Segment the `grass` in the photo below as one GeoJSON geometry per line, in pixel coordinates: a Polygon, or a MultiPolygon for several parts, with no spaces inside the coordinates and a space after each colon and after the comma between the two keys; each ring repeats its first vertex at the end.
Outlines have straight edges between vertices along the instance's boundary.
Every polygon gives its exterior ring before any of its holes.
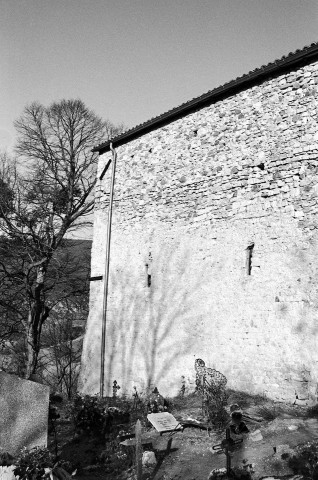
{"type": "Polygon", "coordinates": [[[258,407],[256,411],[257,415],[258,415],[267,421],[271,421],[278,417],[281,412],[281,410],[278,406],[274,405],[263,405],[259,407],[258,407]]]}
{"type": "Polygon", "coordinates": [[[234,404],[238,404],[243,410],[252,406],[256,405],[260,405],[264,404],[267,400],[267,398],[263,395],[256,394],[256,395],[249,394],[245,392],[228,389],[228,395],[229,393],[228,401],[228,405],[234,404]]]}

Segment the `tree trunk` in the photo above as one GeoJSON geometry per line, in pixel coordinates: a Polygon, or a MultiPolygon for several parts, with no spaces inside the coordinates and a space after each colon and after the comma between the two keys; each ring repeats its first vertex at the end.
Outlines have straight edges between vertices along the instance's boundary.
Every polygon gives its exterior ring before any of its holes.
{"type": "Polygon", "coordinates": [[[29,379],[36,375],[37,371],[39,354],[41,345],[40,343],[42,326],[44,322],[48,317],[49,313],[49,309],[45,304],[43,297],[43,293],[45,270],[43,266],[38,268],[36,284],[32,297],[30,300],[30,305],[28,318],[26,335],[27,343],[27,356],[26,363],[25,378],[29,379]]]}
{"type": "Polygon", "coordinates": [[[38,360],[39,350],[37,347],[36,342],[34,338],[34,333],[32,330],[32,325],[31,328],[28,328],[27,337],[27,354],[26,363],[25,378],[28,379],[32,378],[35,374],[36,373],[38,360]]]}

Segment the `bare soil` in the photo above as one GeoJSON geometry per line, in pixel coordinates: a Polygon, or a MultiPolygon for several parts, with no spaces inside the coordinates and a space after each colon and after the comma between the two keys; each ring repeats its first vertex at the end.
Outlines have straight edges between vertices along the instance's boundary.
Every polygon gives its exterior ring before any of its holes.
{"type": "MultiPolygon", "coordinates": [[[[230,392],[228,405],[238,403],[249,418],[244,418],[251,433],[234,437],[242,442],[237,446],[231,457],[231,466],[242,466],[244,462],[252,463],[255,473],[255,478],[262,478],[268,476],[280,477],[293,476],[286,460],[282,460],[281,455],[285,452],[292,452],[296,446],[318,437],[318,418],[309,418],[307,407],[272,402],[262,397],[252,396],[238,392],[230,392]]],[[[206,480],[213,469],[226,467],[226,456],[222,451],[218,453],[212,447],[219,444],[225,437],[225,428],[219,431],[215,429],[210,432],[193,428],[186,428],[183,432],[167,433],[160,436],[142,416],[143,433],[149,440],[145,450],[153,449],[158,464],[151,467],[143,467],[143,480],[206,480]]],[[[59,458],[71,463],[73,469],[77,471],[73,479],[84,480],[102,479],[109,480],[135,480],[134,447],[121,446],[117,436],[119,427],[109,434],[104,442],[86,434],[74,435],[74,429],[61,410],[61,415],[57,427],[57,436],[59,444],[59,458]]],[[[189,419],[204,422],[200,397],[195,394],[185,398],[177,398],[172,401],[171,413],[179,420],[185,421],[189,419]]],[[[49,448],[54,452],[54,435],[49,436],[49,448]]],[[[131,425],[124,426],[125,430],[133,431],[135,418],[131,425]]]]}

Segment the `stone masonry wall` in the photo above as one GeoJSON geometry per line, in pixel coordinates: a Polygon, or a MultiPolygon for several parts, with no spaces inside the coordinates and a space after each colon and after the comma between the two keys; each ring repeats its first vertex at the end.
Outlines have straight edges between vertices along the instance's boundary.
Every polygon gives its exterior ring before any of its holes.
{"type": "MultiPolygon", "coordinates": [[[[289,401],[310,402],[316,400],[318,350],[317,346],[318,322],[318,237],[317,233],[318,153],[318,63],[314,63],[278,76],[172,122],[118,148],[110,269],[109,304],[107,319],[106,380],[108,392],[115,378],[124,391],[131,392],[134,385],[141,389],[156,385],[163,394],[175,395],[184,381],[190,391],[194,386],[194,359],[199,358],[226,375],[230,387],[289,401]]],[[[81,377],[82,391],[96,394],[99,388],[102,282],[91,283],[90,312],[84,344],[81,377]]],[[[104,266],[109,184],[109,173],[97,184],[92,263],[92,276],[103,275],[104,266]]],[[[110,156],[108,153],[100,156],[99,176],[110,156]]]]}

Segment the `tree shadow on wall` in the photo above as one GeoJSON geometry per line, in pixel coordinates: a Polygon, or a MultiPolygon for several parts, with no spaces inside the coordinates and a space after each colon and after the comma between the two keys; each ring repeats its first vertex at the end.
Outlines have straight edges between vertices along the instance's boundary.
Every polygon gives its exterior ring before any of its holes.
{"type": "MultiPolygon", "coordinates": [[[[189,262],[190,256],[190,251],[173,251],[168,248],[162,248],[154,260],[151,273],[151,285],[148,286],[146,269],[132,274],[118,269],[111,277],[111,287],[116,300],[110,299],[110,320],[107,327],[107,351],[108,363],[106,367],[106,387],[109,392],[116,375],[124,388],[132,377],[142,378],[144,387],[148,388],[159,383],[175,366],[175,362],[180,360],[184,355],[189,354],[197,340],[197,336],[192,332],[191,323],[198,315],[196,305],[196,295],[205,282],[203,271],[194,276],[189,262]],[[136,368],[142,371],[135,372],[136,368]]],[[[177,382],[183,373],[181,370],[176,380],[177,382]]]]}

